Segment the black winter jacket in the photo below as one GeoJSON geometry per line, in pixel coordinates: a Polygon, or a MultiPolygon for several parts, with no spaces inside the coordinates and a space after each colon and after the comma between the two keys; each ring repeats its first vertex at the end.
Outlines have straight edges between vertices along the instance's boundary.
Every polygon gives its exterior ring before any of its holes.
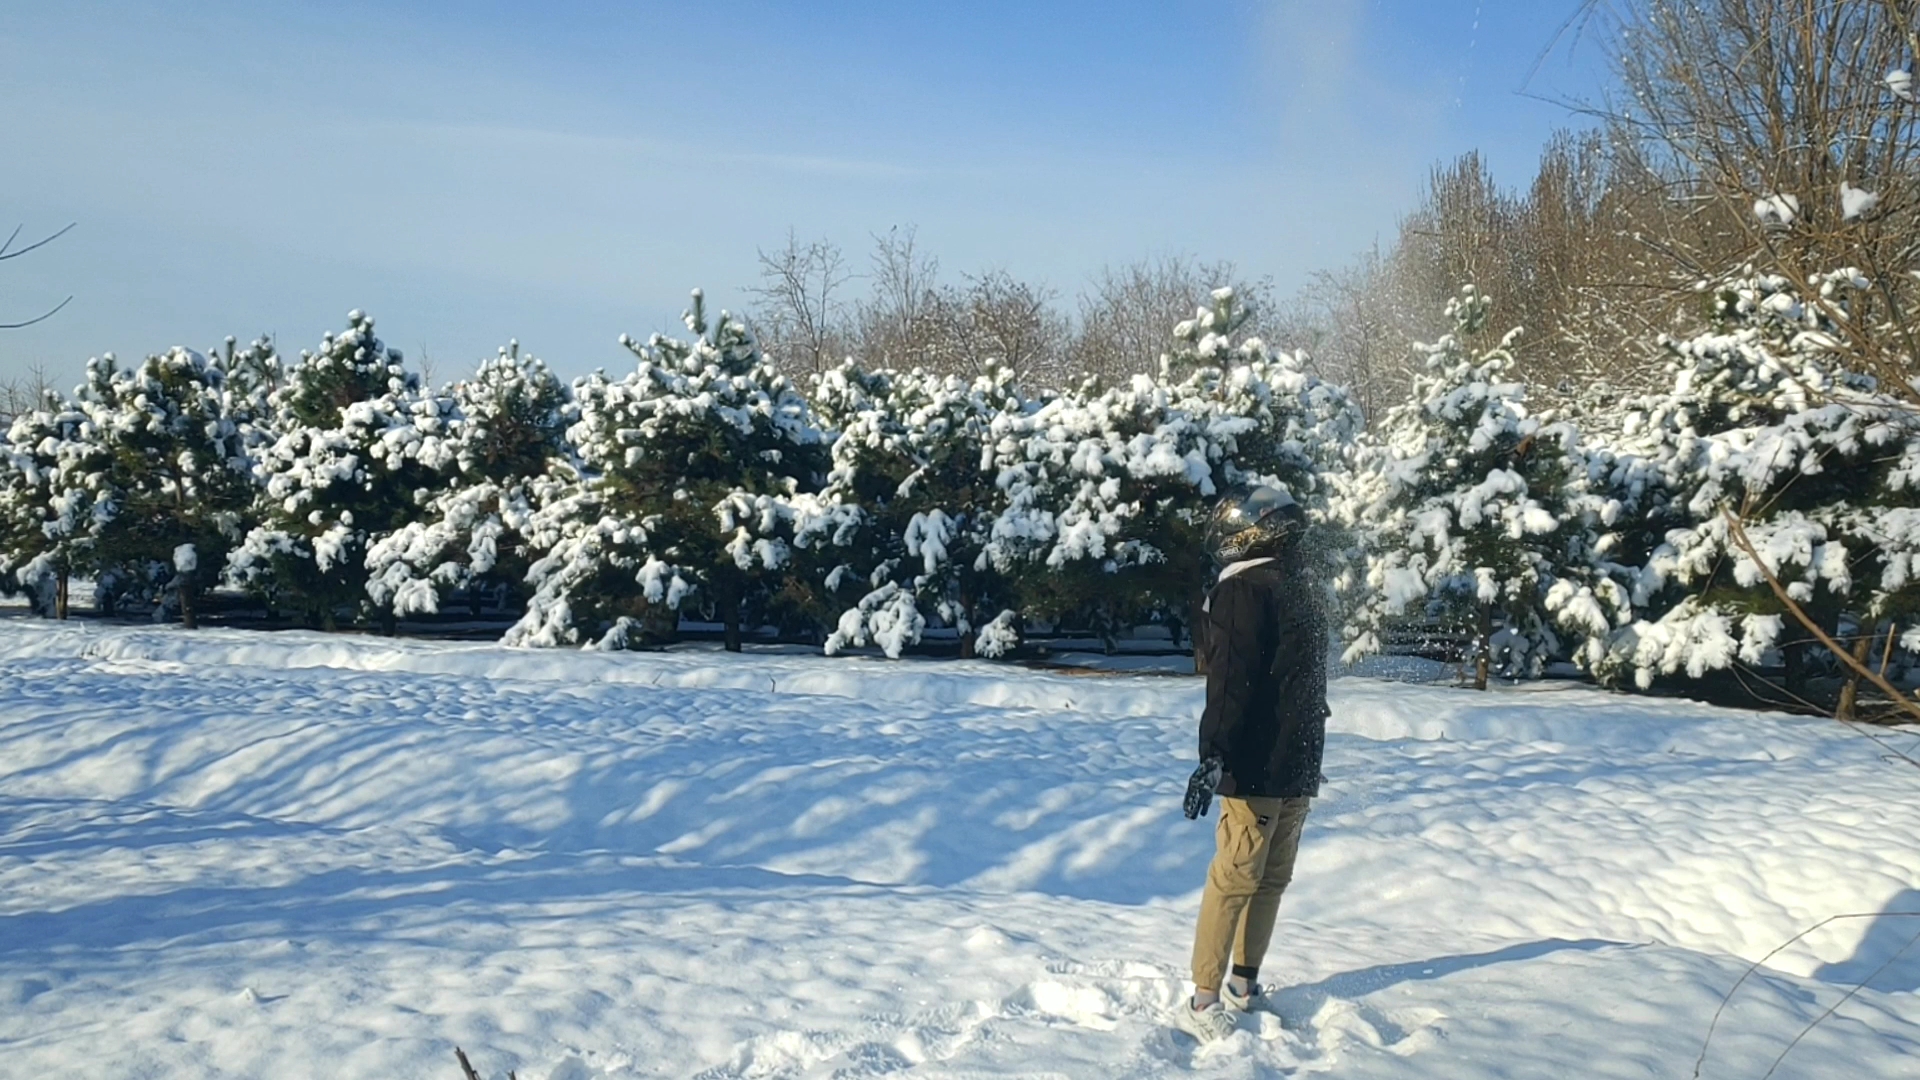
{"type": "Polygon", "coordinates": [[[1245,797],[1298,797],[1318,794],[1325,741],[1328,632],[1321,591],[1293,559],[1281,559],[1246,568],[1221,580],[1208,595],[1203,645],[1207,682],[1206,703],[1199,729],[1200,758],[1220,757],[1225,765],[1219,795],[1245,797]]]}

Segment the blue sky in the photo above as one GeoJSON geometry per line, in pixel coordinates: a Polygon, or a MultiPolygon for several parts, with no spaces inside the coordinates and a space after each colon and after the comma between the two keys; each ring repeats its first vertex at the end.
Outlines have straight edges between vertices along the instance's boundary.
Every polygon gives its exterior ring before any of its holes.
{"type": "Polygon", "coordinates": [[[1569,114],[1528,96],[1592,93],[1591,50],[1556,51],[1529,84],[1527,75],[1576,0],[1232,0],[902,4],[713,2],[703,4],[246,2],[63,3],[14,6],[0,26],[0,127],[9,148],[0,217],[38,235],[75,220],[77,229],[41,252],[0,264],[0,316],[28,316],[73,293],[73,304],[43,325],[0,333],[0,379],[40,362],[69,382],[89,354],[127,355],[273,333],[287,352],[312,343],[355,306],[372,311],[389,342],[451,374],[515,336],[566,375],[624,363],[616,336],[669,328],[693,285],[736,307],[757,272],[756,251],[797,235],[835,239],[860,264],[874,232],[911,224],[948,275],[999,268],[1072,294],[1099,267],[1173,252],[1233,261],[1288,288],[1386,237],[1436,161],[1478,147],[1505,183],[1525,183],[1540,144],[1569,114]]]}

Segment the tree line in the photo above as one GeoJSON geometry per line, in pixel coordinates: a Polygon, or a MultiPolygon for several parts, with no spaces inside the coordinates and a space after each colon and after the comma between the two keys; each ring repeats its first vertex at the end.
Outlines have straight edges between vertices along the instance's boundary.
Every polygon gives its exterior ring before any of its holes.
{"type": "Polygon", "coordinates": [[[1825,312],[1875,290],[1872,279],[1847,269],[1806,284],[1752,271],[1704,291],[1702,328],[1658,343],[1670,360],[1666,387],[1622,400],[1535,405],[1518,329],[1497,334],[1491,298],[1469,285],[1443,308],[1451,331],[1419,349],[1412,392],[1369,426],[1349,391],[1247,333],[1248,307],[1226,286],[1171,329],[1154,374],[1037,390],[996,364],[974,377],[842,363],[800,390],[768,359],[745,322],[693,298],[685,337],[624,338],[635,366],[565,384],[514,345],[447,387],[426,387],[359,311],[315,349],[284,359],[263,341],[204,354],[177,348],[126,369],[103,357],[72,396],[51,396],[9,429],[0,490],[0,585],[30,591],[51,616],[66,614],[71,580],[89,578],[102,609],[144,604],[192,624],[204,590],[222,582],[323,629],[352,622],[394,633],[401,621],[483,593],[518,615],[504,640],[526,646],[641,647],[672,641],[689,615],[721,623],[730,649],[766,625],[834,651],[871,645],[895,657],[937,628],[951,632],[966,655],[1005,656],[1036,624],[1112,635],[1151,621],[1181,633],[1210,573],[1200,536],[1211,500],[1230,487],[1280,485],[1306,503],[1351,660],[1376,652],[1408,624],[1461,630],[1478,679],[1536,676],[1564,661],[1616,685],[1785,665],[1794,692],[1806,692],[1811,629],[1849,643],[1856,659],[1912,650],[1920,602],[1920,414],[1849,363],[1847,337],[1825,312]]]}
{"type": "Polygon", "coordinates": [[[1004,653],[1026,627],[1064,623],[1108,632],[1144,620],[1179,625],[1205,577],[1195,525],[1211,497],[1234,484],[1281,483],[1314,508],[1353,657],[1385,646],[1407,621],[1463,628],[1479,680],[1570,662],[1623,685],[1783,664],[1797,694],[1824,650],[1857,682],[1879,680],[1910,645],[1914,380],[1915,145],[1914,4],[1900,0],[1643,0],[1606,28],[1620,104],[1587,106],[1591,127],[1552,141],[1529,188],[1503,191],[1473,155],[1440,168],[1393,241],[1284,306],[1228,268],[1173,258],[1106,272],[1068,318],[1054,294],[1000,273],[947,282],[909,230],[877,237],[861,294],[839,249],[795,238],[764,256],[752,314],[712,314],[696,295],[685,338],[626,339],[635,369],[564,384],[513,346],[449,387],[427,386],[357,313],[315,351],[283,359],[270,344],[158,355],[129,370],[96,360],[76,394],[41,397],[12,424],[1,504],[6,579],[63,611],[74,573],[103,583],[102,603],[166,604],[190,621],[194,597],[217,578],[324,626],[351,619],[388,628],[459,593],[492,592],[525,613],[508,638],[524,644],[640,645],[670,638],[689,609],[725,624],[730,645],[761,624],[815,636],[829,651],[874,644],[893,654],[940,626],[980,653],[1004,653]]]}
{"type": "Polygon", "coordinates": [[[1344,394],[1244,332],[1251,312],[1225,287],[1174,328],[1156,375],[1038,392],[994,362],[976,377],[840,364],[802,393],[769,360],[745,322],[693,298],[686,337],[621,338],[636,360],[631,371],[563,383],[514,345],[446,387],[426,386],[360,311],[316,348],[284,359],[265,341],[202,353],[177,348],[127,368],[101,357],[72,395],[51,394],[11,425],[0,482],[0,584],[28,591],[55,617],[67,612],[72,579],[92,580],[100,607],[155,606],[192,624],[203,591],[221,581],[324,629],[351,622],[392,631],[405,616],[437,611],[453,594],[491,593],[525,615],[507,635],[514,643],[611,647],[669,641],[689,610],[724,624],[730,648],[763,624],[814,637],[830,650],[876,643],[895,656],[932,625],[956,631],[966,652],[1005,653],[1029,619],[1113,632],[1146,620],[1178,620],[1205,575],[1199,535],[1209,499],[1227,486],[1274,482],[1304,493],[1319,490],[1360,423],[1344,394]]]}
{"type": "Polygon", "coordinates": [[[1153,371],[1166,346],[1167,328],[1185,317],[1216,287],[1232,287],[1241,299],[1251,333],[1273,343],[1287,337],[1270,278],[1250,279],[1230,262],[1200,260],[1176,254],[1105,267],[1091,278],[1070,309],[1056,289],[997,270],[962,275],[957,281],[943,277],[939,256],[926,250],[910,225],[875,235],[863,270],[830,238],[803,240],[791,232],[782,247],[759,252],[759,280],[746,290],[754,302],[743,318],[788,376],[804,381],[854,357],[872,366],[972,377],[1000,367],[1028,386],[1061,386],[1091,375],[1114,381],[1153,371]]]}

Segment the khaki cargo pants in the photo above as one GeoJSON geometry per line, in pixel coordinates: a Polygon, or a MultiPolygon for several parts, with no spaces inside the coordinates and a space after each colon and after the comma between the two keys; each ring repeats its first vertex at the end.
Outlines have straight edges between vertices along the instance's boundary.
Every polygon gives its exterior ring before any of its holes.
{"type": "Polygon", "coordinates": [[[1222,798],[1216,832],[1217,850],[1207,876],[1192,959],[1192,978],[1197,989],[1218,990],[1226,979],[1230,954],[1235,965],[1256,969],[1265,957],[1283,892],[1290,883],[1310,798],[1222,798]]]}

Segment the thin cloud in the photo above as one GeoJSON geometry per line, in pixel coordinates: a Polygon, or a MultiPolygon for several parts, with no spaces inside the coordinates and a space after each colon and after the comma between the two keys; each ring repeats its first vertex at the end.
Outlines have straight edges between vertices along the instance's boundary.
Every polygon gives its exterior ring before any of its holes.
{"type": "Polygon", "coordinates": [[[877,180],[922,179],[934,174],[933,168],[851,157],[758,152],[628,135],[597,134],[489,124],[433,124],[384,120],[368,126],[403,138],[426,138],[463,144],[475,150],[536,155],[558,155],[561,159],[598,158],[642,159],[659,162],[683,161],[696,157],[709,165],[731,165],[791,174],[877,180]]]}

